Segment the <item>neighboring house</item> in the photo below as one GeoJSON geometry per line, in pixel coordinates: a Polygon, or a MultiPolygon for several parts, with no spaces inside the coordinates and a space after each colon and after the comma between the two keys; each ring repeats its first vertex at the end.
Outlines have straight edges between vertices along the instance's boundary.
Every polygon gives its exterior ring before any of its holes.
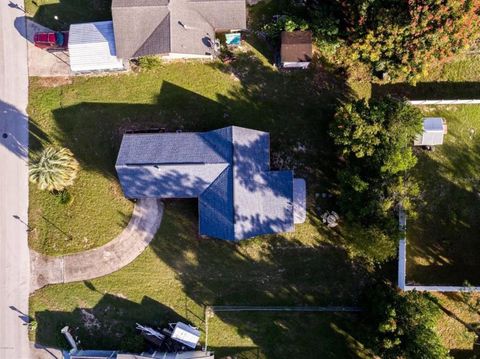
{"type": "Polygon", "coordinates": [[[447,132],[447,126],[446,121],[442,118],[423,118],[423,133],[418,135],[414,141],[414,146],[432,146],[439,145],[443,144],[444,136],[447,132]]]}
{"type": "Polygon", "coordinates": [[[110,71],[116,71],[125,69],[123,61],[116,56],[115,41],[113,33],[113,26],[112,21],[104,21],[100,22],[76,24],[71,24],[69,32],[69,42],[68,46],[69,50],[70,66],[73,72],[110,71]]]}
{"type": "Polygon", "coordinates": [[[212,58],[214,54],[215,33],[220,32],[238,31],[246,28],[246,5],[245,0],[112,0],[112,13],[117,51],[119,58],[127,59],[150,55],[161,55],[167,58],[212,58]]]}
{"type": "Polygon", "coordinates": [[[312,58],[312,31],[295,31],[291,32],[283,31],[281,34],[280,64],[280,66],[284,68],[302,68],[304,69],[308,67],[312,58]]]}
{"type": "Polygon", "coordinates": [[[269,133],[232,126],[212,131],[195,133],[124,134],[117,160],[116,169],[125,196],[132,199],[149,198],[198,198],[199,218],[199,234],[227,240],[239,240],[265,234],[294,231],[294,223],[303,223],[306,217],[305,200],[305,180],[294,178],[292,171],[270,171],[269,133]]]}

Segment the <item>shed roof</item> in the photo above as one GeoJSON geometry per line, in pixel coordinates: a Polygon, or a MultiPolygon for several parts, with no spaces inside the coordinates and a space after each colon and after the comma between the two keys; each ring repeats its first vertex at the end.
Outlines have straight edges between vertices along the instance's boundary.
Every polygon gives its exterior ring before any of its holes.
{"type": "Polygon", "coordinates": [[[312,57],[312,31],[295,31],[291,32],[283,31],[281,34],[281,63],[290,62],[310,62],[312,57]]]}
{"type": "Polygon", "coordinates": [[[289,171],[269,171],[269,133],[233,126],[201,133],[133,134],[124,135],[117,160],[116,167],[125,196],[132,198],[154,197],[159,198],[199,197],[199,226],[201,234],[230,240],[247,238],[263,234],[292,231],[294,227],[293,202],[293,173],[289,171]]]}
{"type": "Polygon", "coordinates": [[[176,53],[202,55],[212,55],[212,47],[216,31],[246,28],[246,9],[245,0],[112,0],[112,14],[118,53],[121,58],[129,58],[157,54],[176,53]]]}
{"type": "Polygon", "coordinates": [[[114,38],[112,21],[97,22],[78,24],[73,24],[70,26],[69,43],[70,66],[73,71],[79,72],[84,71],[107,70],[120,70],[125,68],[121,59],[117,58],[114,38]]]}

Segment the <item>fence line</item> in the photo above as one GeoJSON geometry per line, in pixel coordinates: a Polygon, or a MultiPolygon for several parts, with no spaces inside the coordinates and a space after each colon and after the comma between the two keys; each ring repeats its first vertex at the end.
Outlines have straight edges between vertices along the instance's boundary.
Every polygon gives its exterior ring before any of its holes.
{"type": "Polygon", "coordinates": [[[437,292],[480,292],[480,287],[476,287],[456,286],[432,286],[412,285],[408,285],[404,287],[405,292],[406,291],[416,290],[418,291],[437,292]]]}
{"type": "Polygon", "coordinates": [[[406,215],[402,207],[400,207],[399,212],[399,229],[405,233],[404,238],[399,241],[398,260],[398,286],[401,290],[408,291],[415,290],[419,291],[434,292],[480,292],[480,287],[468,286],[447,286],[425,285],[406,285],[406,242],[407,244],[406,235],[406,215]]]}
{"type": "Polygon", "coordinates": [[[480,99],[466,99],[462,100],[458,99],[450,100],[438,99],[440,100],[409,100],[408,102],[413,105],[453,105],[472,104],[480,104],[480,99]]]}
{"type": "Polygon", "coordinates": [[[363,310],[359,307],[339,306],[210,306],[209,308],[214,312],[360,312],[363,310]]]}

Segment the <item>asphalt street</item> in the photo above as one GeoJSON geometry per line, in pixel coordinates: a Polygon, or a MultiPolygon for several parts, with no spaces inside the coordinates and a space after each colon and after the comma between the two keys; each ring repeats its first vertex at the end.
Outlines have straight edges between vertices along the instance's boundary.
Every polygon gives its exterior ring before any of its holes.
{"type": "Polygon", "coordinates": [[[28,131],[28,120],[26,114],[28,95],[27,44],[24,34],[23,0],[19,1],[0,0],[0,359],[30,359],[27,324],[28,320],[28,305],[30,266],[27,240],[28,220],[28,169],[27,165],[28,131]]]}

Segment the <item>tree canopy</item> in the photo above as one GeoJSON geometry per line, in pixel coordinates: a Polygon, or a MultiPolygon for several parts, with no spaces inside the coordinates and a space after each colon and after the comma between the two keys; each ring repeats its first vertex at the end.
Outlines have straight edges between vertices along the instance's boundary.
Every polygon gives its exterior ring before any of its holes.
{"type": "Polygon", "coordinates": [[[374,261],[382,261],[395,254],[398,224],[392,213],[395,208],[400,202],[407,211],[411,209],[410,198],[418,193],[418,186],[408,177],[408,171],[415,165],[417,160],[412,149],[413,138],[422,131],[422,116],[419,110],[405,102],[389,97],[379,100],[359,100],[344,104],[337,110],[330,132],[332,138],[344,160],[345,165],[338,173],[341,194],[339,200],[339,205],[350,227],[355,229],[352,244],[361,252],[374,261]]]}
{"type": "Polygon", "coordinates": [[[414,82],[428,71],[429,66],[456,54],[472,45],[480,36],[480,0],[474,0],[357,0],[349,2],[344,8],[350,21],[347,27],[348,39],[352,46],[354,57],[371,65],[373,69],[379,72],[387,72],[393,77],[402,76],[414,82]]]}
{"type": "Polygon", "coordinates": [[[364,294],[362,304],[365,311],[364,315],[368,320],[369,333],[367,333],[371,345],[382,358],[403,358],[444,359],[449,358],[448,351],[442,344],[438,336],[435,332],[435,326],[441,313],[434,297],[414,291],[401,292],[394,288],[389,283],[378,283],[373,287],[368,288],[368,293],[364,294]]]}

